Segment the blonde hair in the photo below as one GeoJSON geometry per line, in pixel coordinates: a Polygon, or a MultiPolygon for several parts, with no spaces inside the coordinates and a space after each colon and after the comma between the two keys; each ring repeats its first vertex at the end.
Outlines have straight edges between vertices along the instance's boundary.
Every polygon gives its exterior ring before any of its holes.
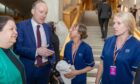
{"type": "Polygon", "coordinates": [[[118,13],[114,16],[120,18],[125,25],[129,28],[129,33],[133,35],[135,28],[137,28],[135,19],[133,15],[129,12],[120,12],[118,13]]]}

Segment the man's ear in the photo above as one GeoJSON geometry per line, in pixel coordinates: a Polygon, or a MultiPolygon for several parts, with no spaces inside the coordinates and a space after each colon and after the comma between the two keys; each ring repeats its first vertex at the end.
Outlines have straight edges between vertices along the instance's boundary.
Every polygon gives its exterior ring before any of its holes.
{"type": "Polygon", "coordinates": [[[32,16],[33,15],[35,11],[34,7],[31,11],[32,16]]]}

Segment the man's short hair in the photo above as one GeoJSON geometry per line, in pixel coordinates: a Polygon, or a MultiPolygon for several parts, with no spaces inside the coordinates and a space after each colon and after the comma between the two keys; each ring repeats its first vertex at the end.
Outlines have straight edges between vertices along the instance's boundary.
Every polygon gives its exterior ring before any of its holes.
{"type": "Polygon", "coordinates": [[[35,6],[39,3],[43,3],[45,4],[47,3],[42,0],[39,0],[35,1],[32,5],[32,9],[36,7],[35,6]]]}

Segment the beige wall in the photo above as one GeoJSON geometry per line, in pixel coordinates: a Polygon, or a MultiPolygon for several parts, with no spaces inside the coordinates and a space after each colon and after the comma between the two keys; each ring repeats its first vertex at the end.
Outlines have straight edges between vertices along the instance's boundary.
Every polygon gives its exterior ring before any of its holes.
{"type": "Polygon", "coordinates": [[[59,22],[61,19],[62,21],[62,16],[63,12],[62,14],[63,10],[63,0],[43,0],[47,3],[48,7],[48,14],[46,20],[46,22],[50,21],[59,22]]]}
{"type": "Polygon", "coordinates": [[[63,11],[68,7],[72,5],[74,5],[80,0],[43,0],[47,3],[48,7],[48,14],[46,20],[46,22],[50,21],[59,22],[61,20],[63,20],[63,11]]]}
{"type": "Polygon", "coordinates": [[[79,1],[80,0],[63,0],[63,8],[64,10],[68,7],[72,5],[76,5],[79,1]]]}

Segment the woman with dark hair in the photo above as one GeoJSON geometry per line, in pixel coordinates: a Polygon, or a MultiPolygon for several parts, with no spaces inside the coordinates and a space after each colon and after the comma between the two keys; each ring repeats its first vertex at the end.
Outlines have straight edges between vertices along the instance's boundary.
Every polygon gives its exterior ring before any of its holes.
{"type": "Polygon", "coordinates": [[[70,35],[71,41],[66,44],[64,54],[64,59],[68,64],[72,65],[73,70],[70,72],[63,75],[67,78],[68,78],[72,79],[71,84],[86,84],[86,73],[91,70],[92,70],[94,65],[94,61],[93,56],[92,49],[88,44],[83,41],[84,38],[85,40],[88,36],[87,33],[87,29],[85,25],[81,24],[76,24],[78,25],[74,25],[70,30],[70,35]]]}
{"type": "Polygon", "coordinates": [[[16,30],[16,26],[14,21],[12,17],[6,16],[0,16],[0,84],[26,84],[25,81],[25,75],[24,68],[21,62],[19,61],[14,53],[11,48],[16,41],[17,35],[18,35],[16,30]]]}

